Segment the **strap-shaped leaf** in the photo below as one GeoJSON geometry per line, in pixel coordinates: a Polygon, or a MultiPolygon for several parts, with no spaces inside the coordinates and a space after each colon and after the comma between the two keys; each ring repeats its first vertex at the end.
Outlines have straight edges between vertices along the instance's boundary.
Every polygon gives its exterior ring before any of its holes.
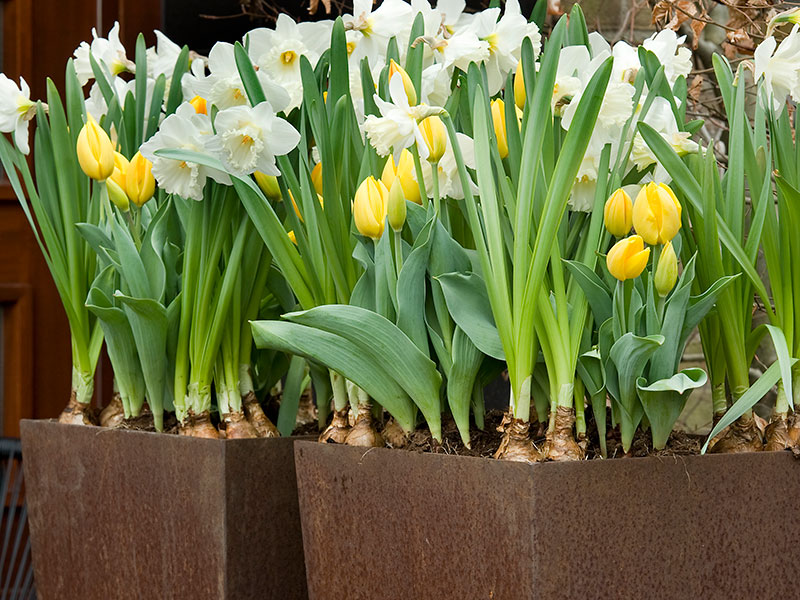
{"type": "MultiPolygon", "coordinates": [[[[778,381],[781,377],[780,364],[776,360],[759,378],[727,411],[724,415],[711,431],[702,449],[701,453],[705,453],[711,440],[713,439],[761,400],[778,381]]],[[[798,359],[792,359],[792,364],[796,363],[798,359]]]]}
{"type": "Polygon", "coordinates": [[[474,383],[484,356],[475,346],[461,328],[456,327],[453,337],[452,355],[453,359],[452,365],[447,382],[447,397],[450,408],[463,442],[469,449],[470,445],[469,422],[469,411],[474,383]]]}

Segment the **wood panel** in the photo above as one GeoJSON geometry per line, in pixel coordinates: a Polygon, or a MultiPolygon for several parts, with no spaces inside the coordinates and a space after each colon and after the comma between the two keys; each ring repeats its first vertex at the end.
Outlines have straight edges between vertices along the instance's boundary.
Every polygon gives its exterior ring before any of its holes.
{"type": "MultiPolygon", "coordinates": [[[[7,181],[0,179],[0,301],[4,309],[4,435],[18,435],[18,420],[25,417],[44,418],[57,416],[68,400],[71,372],[71,358],[68,324],[52,279],[26,219],[7,181]]],[[[44,100],[48,76],[63,90],[65,64],[80,42],[91,38],[91,30],[101,19],[103,32],[107,32],[117,18],[121,23],[121,38],[132,58],[136,35],[139,30],[151,31],[161,25],[161,0],[102,0],[99,16],[97,0],[1,0],[4,12],[2,41],[4,58],[3,73],[15,79],[22,75],[31,87],[31,98],[44,100]]],[[[96,402],[111,395],[111,371],[105,358],[98,367],[96,402]]],[[[153,43],[152,32],[146,41],[153,43]]]]}

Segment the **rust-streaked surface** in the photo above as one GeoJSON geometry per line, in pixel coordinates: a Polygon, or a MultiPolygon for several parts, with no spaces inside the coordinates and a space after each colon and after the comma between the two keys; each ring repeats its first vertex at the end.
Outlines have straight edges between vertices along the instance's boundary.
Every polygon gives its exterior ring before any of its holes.
{"type": "Polygon", "coordinates": [[[180,436],[67,425],[46,421],[22,421],[22,442],[36,585],[40,599],[223,599],[306,599],[303,558],[292,451],[294,439],[205,440],[180,436]]]}
{"type": "Polygon", "coordinates": [[[800,463],[788,452],[660,458],[643,458],[526,465],[484,459],[298,442],[295,453],[310,599],[319,600],[336,598],[398,600],[413,598],[571,600],[576,599],[668,599],[797,598],[796,569],[800,535],[800,463]]]}

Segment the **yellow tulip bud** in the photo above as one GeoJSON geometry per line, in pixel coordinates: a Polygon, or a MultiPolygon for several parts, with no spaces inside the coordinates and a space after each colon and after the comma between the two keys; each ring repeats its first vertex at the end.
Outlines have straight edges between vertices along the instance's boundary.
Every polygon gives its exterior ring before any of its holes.
{"type": "Polygon", "coordinates": [[[604,219],[605,225],[608,231],[617,238],[621,238],[629,233],[632,225],[632,214],[633,204],[631,199],[625,191],[620,188],[615,191],[609,198],[606,203],[604,209],[604,219]]]}
{"type": "Polygon", "coordinates": [[[646,185],[640,190],[633,207],[633,225],[636,232],[643,238],[645,242],[652,245],[663,244],[674,238],[681,226],[681,209],[680,205],[671,189],[666,184],[656,184],[652,182],[646,185]]]}
{"type": "Polygon", "coordinates": [[[526,101],[526,93],[523,70],[522,69],[522,61],[520,60],[517,65],[514,80],[514,92],[515,104],[520,110],[524,108],[526,101]]]}
{"type": "Polygon", "coordinates": [[[196,95],[190,101],[190,103],[198,114],[207,114],[207,102],[203,97],[196,95]]]}
{"type": "Polygon", "coordinates": [[[666,297],[675,285],[678,275],[677,257],[670,241],[664,247],[658,261],[654,278],[655,287],[661,297],[666,297]]]}
{"type": "Polygon", "coordinates": [[[127,212],[129,209],[129,199],[124,189],[112,178],[109,178],[105,181],[109,198],[112,203],[123,212],[127,212]]]}
{"type": "Polygon", "coordinates": [[[155,190],[155,180],[152,174],[152,163],[138,152],[137,152],[131,160],[126,175],[126,191],[131,201],[139,207],[143,206],[153,195],[155,190]]]}
{"type": "Polygon", "coordinates": [[[421,199],[419,186],[415,178],[415,167],[413,158],[410,152],[406,149],[404,149],[396,166],[392,155],[389,156],[382,172],[381,180],[387,189],[391,189],[394,179],[399,177],[406,199],[417,204],[421,204],[421,199]]]}
{"type": "Polygon", "coordinates": [[[108,134],[98,124],[91,115],[87,115],[87,120],[79,133],[76,150],[80,166],[84,173],[91,178],[100,181],[105,181],[114,171],[114,148],[108,134]]]}
{"type": "Polygon", "coordinates": [[[369,176],[361,183],[356,192],[353,207],[353,216],[356,227],[361,234],[374,240],[380,239],[383,233],[387,206],[388,192],[386,187],[381,180],[376,180],[373,176],[369,176]]]}
{"type": "Polygon", "coordinates": [[[114,169],[109,179],[113,180],[123,191],[126,186],[126,175],[129,163],[125,156],[118,152],[114,152],[114,169]]]}
{"type": "Polygon", "coordinates": [[[396,233],[402,230],[406,220],[407,212],[406,202],[400,181],[396,178],[389,191],[387,203],[387,213],[389,224],[396,233]]]}
{"type": "Polygon", "coordinates": [[[419,127],[429,151],[428,161],[432,163],[437,163],[442,157],[446,149],[447,143],[447,135],[445,127],[439,116],[434,115],[424,119],[419,123],[419,127]]]}
{"type": "Polygon", "coordinates": [[[282,199],[281,191],[277,179],[277,177],[265,174],[259,171],[254,171],[254,177],[257,184],[267,198],[269,200],[274,202],[281,201],[282,199]]]}
{"type": "Polygon", "coordinates": [[[650,248],[644,248],[644,244],[642,238],[638,235],[634,235],[620,240],[611,248],[607,255],[607,267],[612,276],[621,281],[638,277],[644,269],[647,263],[650,253],[650,248]]]}
{"type": "Polygon", "coordinates": [[[311,179],[314,187],[318,195],[323,195],[322,163],[320,162],[313,167],[311,174],[311,179]]]}
{"type": "Polygon", "coordinates": [[[388,76],[390,83],[395,74],[399,74],[401,76],[404,89],[410,106],[416,105],[417,101],[417,96],[415,88],[411,79],[407,72],[397,63],[392,58],[390,65],[388,76]]]}
{"type": "Polygon", "coordinates": [[[508,155],[508,150],[505,115],[505,107],[503,99],[496,99],[491,102],[491,110],[493,125],[498,147],[500,158],[503,159],[508,155]]]}
{"type": "Polygon", "coordinates": [[[297,245],[297,241],[295,233],[293,230],[289,230],[287,234],[288,238],[290,239],[293,244],[297,245]]]}

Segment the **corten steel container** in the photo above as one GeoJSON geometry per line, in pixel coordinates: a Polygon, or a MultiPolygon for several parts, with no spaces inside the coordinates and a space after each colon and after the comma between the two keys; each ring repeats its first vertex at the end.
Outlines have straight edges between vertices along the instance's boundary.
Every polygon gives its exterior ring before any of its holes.
{"type": "Polygon", "coordinates": [[[663,599],[797,598],[796,569],[800,555],[800,463],[788,452],[665,458],[659,457],[529,465],[476,458],[297,442],[295,455],[310,599],[496,599],[500,600],[663,599]]]}
{"type": "Polygon", "coordinates": [[[21,433],[36,587],[40,599],[217,599],[307,599],[292,439],[212,440],[142,432],[60,424],[50,421],[22,420],[21,433]]]}

